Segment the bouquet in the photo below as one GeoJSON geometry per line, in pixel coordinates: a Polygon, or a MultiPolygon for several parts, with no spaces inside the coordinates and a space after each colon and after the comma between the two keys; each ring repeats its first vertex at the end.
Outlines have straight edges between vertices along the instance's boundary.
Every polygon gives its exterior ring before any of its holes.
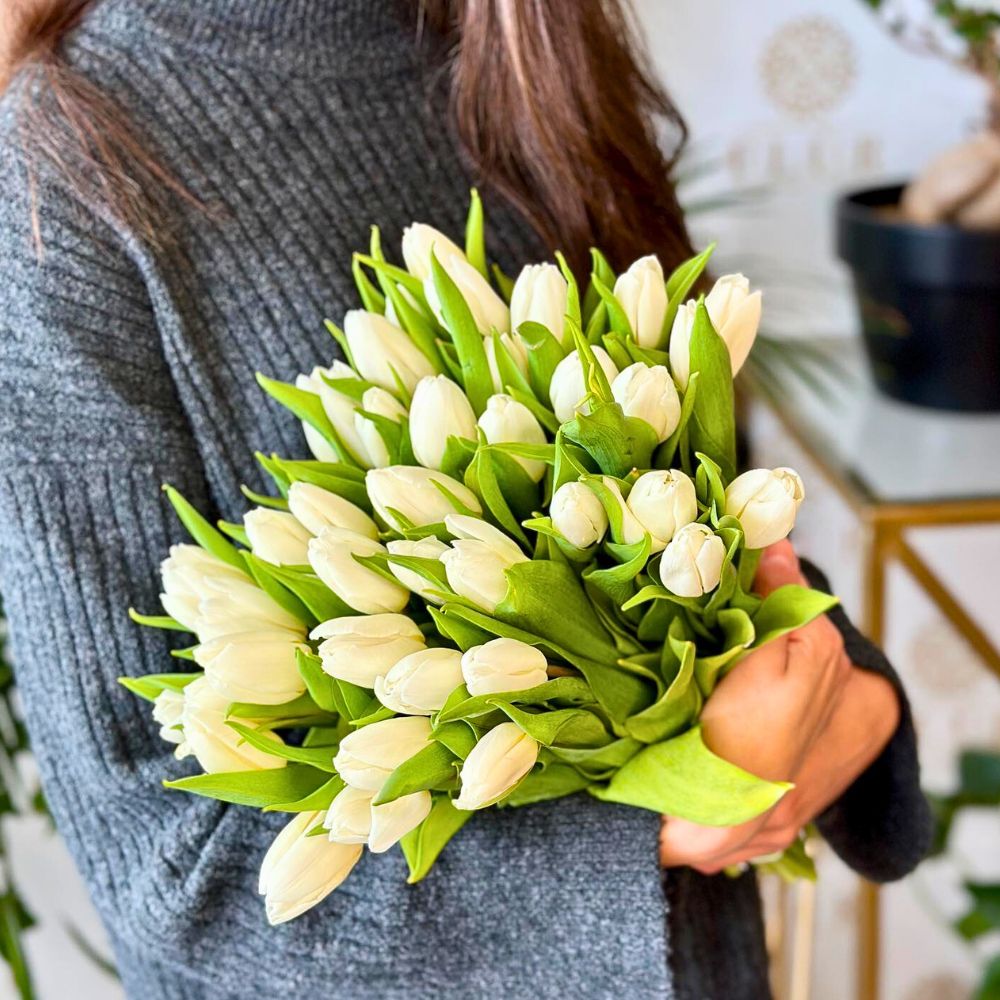
{"type": "MultiPolygon", "coordinates": [[[[718,682],[748,652],[828,611],[835,599],[804,587],[785,586],[762,600],[751,588],[760,549],[787,536],[804,495],[799,475],[789,469],[737,471],[733,379],[754,343],[762,302],[742,275],[726,275],[695,300],[712,246],[665,277],[657,257],[644,257],[617,277],[598,250],[583,293],[564,259],[526,266],[514,282],[486,260],[482,204],[473,191],[464,249],[430,226],[414,223],[402,236],[403,267],[387,261],[374,227],[369,253],[354,255],[353,272],[362,305],[329,329],[343,357],[285,384],[258,374],[261,387],[302,422],[312,459],[257,455],[277,495],[243,491],[254,506],[240,523],[211,524],[169,485],[164,489],[194,543],[175,545],[162,565],[164,615],[130,614],[142,625],[194,633],[197,643],[172,654],[200,669],[121,679],[132,692],[151,701],[161,734],[205,773],[164,782],[166,787],[291,816],[262,861],[259,886],[271,924],[290,920],[321,901],[346,878],[363,854],[401,846],[413,883],[427,875],[444,846],[479,809],[519,807],[578,793],[713,825],[738,825],[771,808],[791,786],[761,779],[714,755],[700,736],[699,712],[718,682]]],[[[806,872],[809,859],[793,848],[785,869],[806,872]]]]}

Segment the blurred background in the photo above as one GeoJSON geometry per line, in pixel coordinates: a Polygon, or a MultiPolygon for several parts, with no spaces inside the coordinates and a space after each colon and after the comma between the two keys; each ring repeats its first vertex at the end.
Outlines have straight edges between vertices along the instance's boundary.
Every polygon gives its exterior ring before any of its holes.
{"type": "MultiPolygon", "coordinates": [[[[909,234],[916,244],[901,246],[893,208],[864,206],[844,215],[843,235],[858,272],[861,313],[848,269],[836,257],[835,204],[840,194],[904,182],[942,153],[988,124],[992,94],[980,78],[954,64],[965,43],[992,22],[962,22],[965,39],[924,22],[931,2],[896,2],[877,12],[864,0],[756,0],[751,5],[711,0],[635,0],[636,12],[654,63],[690,126],[691,140],[678,174],[698,244],[717,239],[726,250],[715,271],[742,270],[764,289],[767,338],[743,387],[754,451],[761,464],[795,466],[804,476],[809,494],[796,530],[796,546],[826,570],[850,613],[883,643],[907,685],[919,729],[926,788],[936,794],[946,840],[940,853],[904,882],[873,895],[819,844],[817,887],[766,886],[777,995],[781,998],[927,1000],[1000,998],[1000,757],[1000,619],[1000,414],[981,411],[999,408],[1000,314],[988,288],[974,316],[959,311],[950,325],[948,294],[921,299],[921,279],[956,286],[966,302],[1000,272],[1000,236],[950,225],[909,234]],[[934,378],[975,341],[975,323],[985,315],[987,334],[957,386],[934,378]],[[928,314],[940,340],[913,352],[928,314]],[[914,259],[941,263],[935,275],[913,276],[914,259]],[[893,399],[873,387],[872,370],[891,392],[934,407],[893,399]],[[862,348],[859,315],[864,315],[874,370],[862,348]],[[923,370],[906,368],[922,349],[923,370]],[[959,274],[940,272],[960,260],[959,274]]],[[[0,998],[14,997],[28,967],[39,999],[114,1000],[121,993],[102,961],[109,947],[72,866],[37,801],[34,778],[5,673],[0,676],[0,842],[0,955],[0,998]]],[[[987,164],[947,160],[918,210],[932,217],[956,177],[978,189],[987,214],[1000,205],[987,164]]]]}

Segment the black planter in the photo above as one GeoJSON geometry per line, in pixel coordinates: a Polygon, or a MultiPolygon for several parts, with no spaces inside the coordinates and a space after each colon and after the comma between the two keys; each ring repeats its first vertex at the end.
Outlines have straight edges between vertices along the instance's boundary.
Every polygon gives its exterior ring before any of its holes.
{"type": "Polygon", "coordinates": [[[1000,411],[1000,231],[974,231],[946,225],[920,226],[901,221],[891,210],[898,204],[901,186],[862,191],[842,198],[837,204],[837,247],[839,255],[852,269],[863,333],[876,384],[886,395],[919,405],[947,410],[1000,411]]]}

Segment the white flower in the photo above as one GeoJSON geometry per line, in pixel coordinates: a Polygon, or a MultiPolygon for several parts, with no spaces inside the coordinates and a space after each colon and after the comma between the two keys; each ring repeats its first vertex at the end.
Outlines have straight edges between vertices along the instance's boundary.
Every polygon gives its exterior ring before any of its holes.
{"type": "Polygon", "coordinates": [[[462,682],[462,655],[458,650],[441,647],[435,647],[411,653],[394,664],[386,674],[376,678],[374,692],[381,704],[400,714],[429,716],[443,707],[448,697],[462,682]]]}
{"type": "MultiPolygon", "coordinates": [[[[397,314],[393,299],[387,296],[385,303],[385,317],[395,325],[403,329],[403,324],[397,314]]],[[[397,289],[400,295],[409,305],[419,312],[423,310],[415,296],[409,290],[401,285],[397,285],[397,289]]]]}
{"type": "MultiPolygon", "coordinates": [[[[351,397],[332,388],[325,379],[346,379],[355,380],[359,377],[350,366],[336,359],[329,368],[315,367],[309,375],[301,374],[296,378],[296,387],[313,393],[319,397],[325,413],[342,441],[356,459],[364,461],[365,455],[361,440],[356,432],[354,417],[357,404],[351,397]]],[[[336,451],[311,424],[302,423],[310,449],[319,461],[339,461],[336,451]]]]}
{"type": "Polygon", "coordinates": [[[289,488],[287,497],[290,511],[310,535],[318,535],[327,527],[340,528],[378,540],[378,526],[363,510],[344,498],[320,487],[306,482],[294,482],[289,488]]]}
{"type": "Polygon", "coordinates": [[[678,470],[652,470],[640,476],[631,489],[627,502],[628,508],[643,527],[651,536],[653,553],[661,551],[674,536],[677,530],[697,518],[698,512],[695,484],[686,474],[678,470]]]}
{"type": "Polygon", "coordinates": [[[376,512],[388,525],[400,531],[404,526],[393,516],[392,511],[396,511],[417,527],[444,522],[446,515],[456,513],[456,507],[445,493],[450,494],[462,505],[478,513],[482,510],[477,497],[463,484],[441,472],[417,466],[401,466],[397,465],[369,471],[366,476],[366,489],[376,512]]]}
{"type": "MultiPolygon", "coordinates": [[[[584,373],[581,359],[578,351],[573,351],[558,363],[552,377],[549,389],[550,400],[556,416],[560,422],[571,421],[577,412],[586,414],[590,412],[589,402],[583,402],[590,391],[584,383],[584,373]]],[[[592,349],[598,363],[604,372],[609,382],[613,382],[619,371],[604,348],[595,345],[592,349]]]]}
{"type": "Polygon", "coordinates": [[[512,329],[516,332],[522,323],[529,321],[541,323],[561,344],[564,332],[564,319],[567,309],[568,284],[557,265],[549,263],[525,265],[515,283],[511,296],[510,307],[512,329]]]}
{"type": "MultiPolygon", "coordinates": [[[[761,315],[761,291],[750,292],[748,279],[740,273],[720,277],[704,301],[714,328],[727,345],[733,376],[741,369],[751,349],[757,334],[761,315]]],[[[685,303],[678,309],[671,332],[669,350],[671,367],[675,378],[682,389],[686,388],[690,375],[690,341],[697,305],[693,300],[685,303]]]]}
{"type": "Polygon", "coordinates": [[[449,437],[453,436],[472,441],[476,440],[476,414],[462,389],[446,375],[424,377],[416,384],[410,408],[409,434],[414,455],[421,465],[433,469],[441,469],[449,437]]]}
{"type": "Polygon", "coordinates": [[[363,846],[334,843],[323,837],[306,836],[322,819],[322,812],[304,812],[296,815],[280,832],[266,853],[261,866],[258,890],[264,896],[267,919],[272,926],[291,920],[320,902],[344,881],[361,856],[363,846]]]}
{"type": "Polygon", "coordinates": [[[751,470],[740,475],[727,487],[725,495],[725,513],[736,517],[740,522],[748,549],[762,549],[786,537],[793,527],[798,509],[804,498],[804,485],[798,474],[790,468],[778,468],[772,470],[762,469],[751,470]]]}
{"type": "MultiPolygon", "coordinates": [[[[194,755],[203,771],[210,773],[275,769],[284,767],[287,762],[284,758],[266,754],[247,743],[236,731],[226,724],[231,699],[221,694],[213,688],[205,677],[201,677],[185,686],[181,723],[184,738],[175,751],[177,758],[194,755]]],[[[261,735],[279,745],[282,741],[271,732],[262,731],[261,735]]],[[[249,720],[235,719],[241,723],[249,720]]]]}
{"type": "Polygon", "coordinates": [[[693,522],[682,527],[666,547],[661,558],[660,567],[660,577],[664,587],[677,596],[695,598],[711,591],[718,585],[726,552],[725,543],[706,525],[693,522]]]}
{"type": "Polygon", "coordinates": [[[457,594],[470,600],[491,614],[507,593],[506,570],[518,563],[528,561],[516,543],[501,531],[479,519],[465,516],[449,515],[445,519],[446,529],[456,538],[450,549],[439,556],[445,567],[448,583],[457,594]]]}
{"type": "Polygon", "coordinates": [[[343,737],[333,764],[341,778],[352,787],[377,793],[394,769],[430,744],[431,728],[429,719],[423,716],[405,716],[365,725],[343,737]]]}
{"type": "Polygon", "coordinates": [[[603,505],[591,489],[583,483],[572,481],[563,484],[555,493],[550,504],[550,515],[553,526],[568,542],[578,548],[585,549],[601,541],[608,530],[609,522],[603,505]]]}
{"type": "MultiPolygon", "coordinates": [[[[494,329],[502,333],[510,331],[510,315],[507,305],[493,289],[488,281],[474,266],[464,259],[450,257],[440,263],[457,288],[468,306],[477,328],[484,336],[494,329]]],[[[447,326],[434,280],[432,275],[424,279],[423,290],[429,307],[442,326],[447,326]]]]}
{"type": "Polygon", "coordinates": [[[668,300],[662,266],[654,254],[637,259],[617,280],[614,287],[614,294],[619,301],[627,317],[637,343],[643,348],[661,348],[664,337],[663,327],[668,304],[668,300]]]}
{"type": "Polygon", "coordinates": [[[176,745],[183,743],[184,735],[181,727],[183,714],[184,700],[183,690],[175,690],[166,687],[156,697],[153,703],[152,717],[160,726],[159,735],[161,739],[176,745]]]}
{"type": "MultiPolygon", "coordinates": [[[[448,550],[447,545],[434,536],[427,536],[418,540],[401,539],[388,541],[387,548],[391,555],[408,556],[428,559],[439,560],[442,553],[448,550]]],[[[402,567],[390,561],[389,569],[402,585],[428,602],[438,604],[443,603],[443,598],[432,595],[430,591],[443,589],[439,586],[436,586],[413,570],[402,567]]]]}
{"type": "Polygon", "coordinates": [[[658,442],[666,441],[675,430],[680,420],[681,404],[676,387],[668,369],[661,365],[651,366],[638,362],[623,369],[611,384],[612,394],[621,407],[626,416],[642,419],[655,431],[658,442]]]}
{"type": "MultiPolygon", "coordinates": [[[[435,374],[431,363],[407,335],[383,316],[361,310],[351,310],[345,316],[344,331],[357,370],[364,379],[390,391],[397,390],[397,379],[410,394],[421,377],[435,374]]],[[[352,407],[351,423],[352,433],[355,433],[352,407]]]]}
{"type": "Polygon", "coordinates": [[[168,558],[161,563],[161,578],[164,592],[160,594],[162,604],[167,614],[193,631],[198,619],[200,601],[217,593],[215,586],[229,581],[238,584],[248,583],[249,579],[245,573],[195,545],[189,544],[178,544],[170,547],[168,558]]]}
{"type": "MultiPolygon", "coordinates": [[[[541,445],[546,443],[545,433],[538,421],[529,409],[509,395],[495,394],[488,399],[486,408],[478,422],[489,444],[518,443],[541,445]]],[[[514,456],[515,460],[535,483],[540,481],[545,474],[546,462],[514,456]]]]}
{"type": "Polygon", "coordinates": [[[425,646],[423,634],[417,625],[405,615],[386,613],[369,615],[349,616],[332,619],[315,627],[309,636],[314,640],[323,640],[318,648],[323,670],[331,676],[369,689],[374,687],[375,679],[384,674],[399,660],[425,646]]]}
{"type": "Polygon", "coordinates": [[[461,656],[461,671],[470,694],[476,696],[524,690],[535,687],[548,681],[547,664],[544,654],[529,644],[510,638],[497,638],[469,649],[461,656]]]}
{"type": "Polygon", "coordinates": [[[450,239],[434,227],[421,223],[414,223],[403,229],[401,249],[406,267],[410,274],[422,281],[431,276],[431,258],[432,252],[442,266],[454,259],[467,262],[465,252],[450,239]]]}
{"type": "Polygon", "coordinates": [[[277,565],[306,565],[307,543],[312,535],[291,513],[265,508],[256,508],[246,513],[243,520],[250,546],[254,554],[265,561],[277,565]]]}
{"type": "Polygon", "coordinates": [[[401,797],[387,803],[372,806],[368,847],[372,853],[382,853],[386,851],[425,820],[432,807],[432,797],[429,791],[421,790],[401,797]]]}
{"type": "Polygon", "coordinates": [[[305,644],[295,640],[288,632],[264,630],[234,634],[199,644],[194,651],[194,659],[204,670],[209,684],[230,702],[245,702],[257,704],[284,704],[305,692],[306,686],[299,672],[296,659],[296,650],[310,651],[305,644]]]}
{"type": "Polygon", "coordinates": [[[385,547],[368,537],[340,528],[326,528],[308,543],[308,562],[324,584],[353,609],[364,614],[375,614],[401,611],[409,601],[409,591],[358,562],[353,556],[368,556],[387,553],[385,547]]]}
{"type": "Polygon", "coordinates": [[[646,533],[646,529],[633,513],[627,504],[622,494],[620,487],[614,478],[606,476],[601,478],[604,486],[612,495],[621,513],[621,527],[613,541],[628,544],[633,544],[642,540],[646,533]]]}
{"type": "Polygon", "coordinates": [[[355,412],[355,428],[364,446],[370,467],[381,468],[390,464],[390,455],[385,443],[374,421],[362,415],[361,410],[383,417],[397,424],[408,414],[404,406],[390,393],[381,387],[373,386],[363,393],[359,410],[355,412]]]}
{"type": "MultiPolygon", "coordinates": [[[[500,346],[521,374],[527,377],[529,369],[528,356],[528,349],[522,338],[516,334],[501,333],[499,337],[500,346]]],[[[495,336],[487,336],[484,340],[484,346],[494,392],[501,393],[505,388],[505,381],[501,374],[497,357],[498,350],[495,336]]]]}
{"type": "Polygon", "coordinates": [[[460,774],[460,795],[453,802],[455,808],[466,810],[480,809],[495,803],[511,790],[532,768],[537,760],[539,744],[525,733],[514,722],[505,722],[488,731],[472,749],[462,766],[460,774]]]}
{"type": "Polygon", "coordinates": [[[363,844],[367,842],[371,827],[371,803],[375,796],[374,792],[347,786],[336,795],[326,813],[323,823],[324,828],[328,830],[328,840],[343,844],[363,844]]]}

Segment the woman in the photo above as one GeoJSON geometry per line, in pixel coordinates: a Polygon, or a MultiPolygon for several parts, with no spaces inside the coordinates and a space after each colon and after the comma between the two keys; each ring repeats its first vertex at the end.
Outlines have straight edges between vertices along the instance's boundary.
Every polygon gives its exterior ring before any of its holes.
{"type": "MultiPolygon", "coordinates": [[[[390,246],[414,217],[458,233],[470,182],[488,191],[495,256],[506,268],[563,246],[581,270],[590,244],[605,246],[617,267],[648,251],[672,267],[691,249],[651,120],[663,114],[681,135],[678,116],[635,61],[617,4],[516,0],[429,0],[399,4],[366,0],[113,0],[49,3],[28,10],[11,45],[13,80],[0,108],[0,339],[2,458],[0,465],[0,574],[13,632],[20,685],[48,799],[110,931],[128,995],[145,1000],[320,992],[329,997],[617,996],[763,998],[768,992],[755,880],[700,875],[782,847],[814,816],[838,853],[869,878],[899,878],[919,860],[927,841],[927,812],[919,791],[913,732],[905,701],[889,665],[837,614],[746,660],[717,691],[705,716],[705,736],[718,753],[759,773],[797,781],[797,790],[762,821],[729,832],[666,819],[662,840],[667,904],[657,863],[658,817],[577,797],[554,804],[476,817],[423,884],[407,888],[398,854],[369,858],[325,904],[288,927],[268,929],[253,891],[258,862],[281,822],[209,800],[163,793],[164,749],[145,710],[114,679],[162,669],[169,651],[163,638],[130,625],[124,609],[156,607],[156,561],[178,534],[157,489],[169,480],[202,509],[235,520],[244,508],[239,483],[261,488],[253,451],[301,452],[300,429],[258,391],[250,375],[257,368],[287,379],[334,353],[320,321],[354,302],[347,261],[377,219],[390,246]]],[[[768,554],[758,582],[764,590],[799,577],[795,556],[786,545],[768,554]]]]}

